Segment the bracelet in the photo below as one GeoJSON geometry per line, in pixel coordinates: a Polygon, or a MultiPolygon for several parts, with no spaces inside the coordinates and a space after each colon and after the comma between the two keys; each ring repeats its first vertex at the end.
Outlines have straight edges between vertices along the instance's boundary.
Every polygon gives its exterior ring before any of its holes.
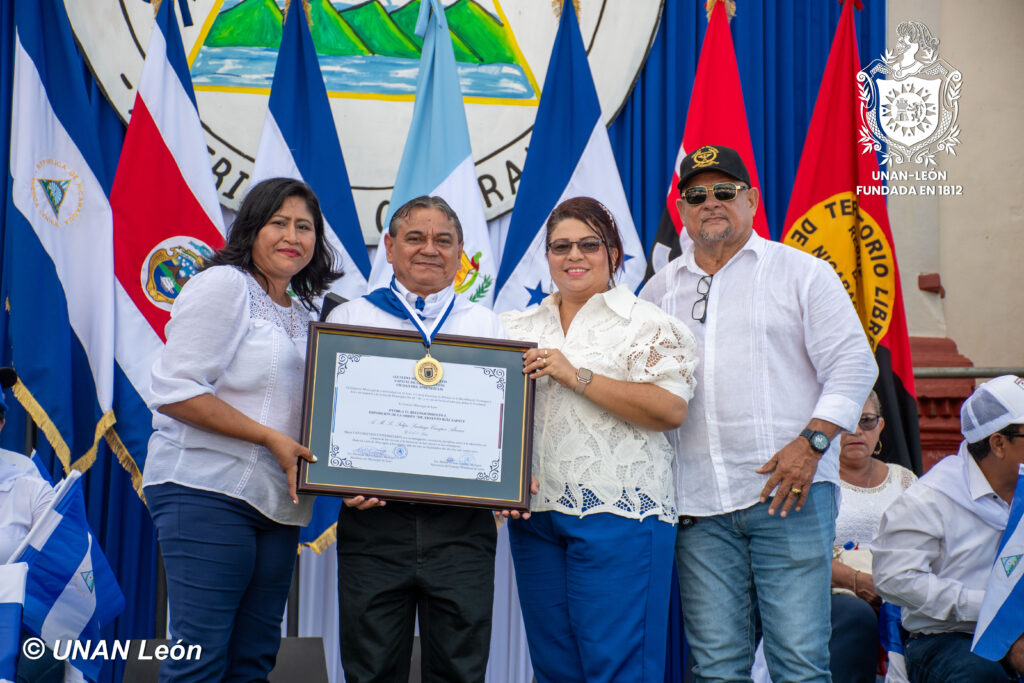
{"type": "Polygon", "coordinates": [[[857,576],[859,575],[860,571],[861,570],[855,570],[855,572],[853,578],[853,591],[855,595],[857,592],[857,576]]]}

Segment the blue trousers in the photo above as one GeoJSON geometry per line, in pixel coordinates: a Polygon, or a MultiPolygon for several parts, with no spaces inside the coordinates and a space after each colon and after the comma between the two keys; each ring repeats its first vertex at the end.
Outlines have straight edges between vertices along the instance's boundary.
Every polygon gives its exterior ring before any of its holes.
{"type": "Polygon", "coordinates": [[[791,511],[785,518],[767,513],[770,501],[729,513],[680,521],[676,551],[685,634],[693,655],[695,681],[748,681],[756,647],[755,634],[756,612],[761,616],[767,664],[773,681],[829,683],[829,660],[831,559],[837,508],[834,484],[822,482],[812,485],[806,503],[799,513],[791,511]]]}
{"type": "Polygon", "coordinates": [[[973,635],[965,633],[943,633],[915,636],[908,640],[905,647],[905,657],[910,683],[948,683],[954,681],[958,683],[1011,683],[1020,680],[1016,675],[1008,673],[1001,663],[988,660],[974,654],[970,650],[973,635]]]}
{"type": "Polygon", "coordinates": [[[223,495],[172,484],[162,484],[145,488],[148,506],[157,530],[167,578],[171,641],[202,645],[202,654],[197,660],[164,660],[160,672],[160,681],[264,681],[274,666],[280,643],[282,618],[296,558],[299,527],[274,523],[244,501],[223,495]]]}
{"type": "Polygon", "coordinates": [[[832,594],[831,599],[831,618],[832,632],[829,644],[830,658],[830,668],[834,683],[875,683],[879,645],[879,632],[878,617],[870,604],[858,597],[847,594],[832,594]]]}
{"type": "Polygon", "coordinates": [[[509,536],[530,655],[538,683],[664,682],[669,602],[675,527],[654,517],[639,521],[604,513],[575,517],[556,512],[539,512],[527,520],[510,520],[509,536]]]}

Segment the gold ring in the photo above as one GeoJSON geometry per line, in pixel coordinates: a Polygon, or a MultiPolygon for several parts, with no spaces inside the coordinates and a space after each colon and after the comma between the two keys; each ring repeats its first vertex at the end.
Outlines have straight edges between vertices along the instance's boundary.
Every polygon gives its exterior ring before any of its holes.
{"type": "Polygon", "coordinates": [[[544,356],[546,359],[549,355],[550,351],[549,349],[545,349],[544,352],[544,356]]]}
{"type": "Polygon", "coordinates": [[[546,367],[547,363],[547,358],[545,357],[546,358],[542,358],[542,366],[546,367]]]}
{"type": "Polygon", "coordinates": [[[798,487],[793,487],[790,492],[790,494],[796,496],[800,496],[802,492],[802,489],[798,487]]]}

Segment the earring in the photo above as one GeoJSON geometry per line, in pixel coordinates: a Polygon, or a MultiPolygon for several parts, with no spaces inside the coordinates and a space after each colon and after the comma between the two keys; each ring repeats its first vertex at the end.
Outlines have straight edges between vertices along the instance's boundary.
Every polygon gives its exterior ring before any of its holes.
{"type": "Polygon", "coordinates": [[[876,446],[873,453],[874,456],[877,456],[881,454],[882,446],[880,441],[876,442],[876,446]]]}
{"type": "Polygon", "coordinates": [[[553,281],[553,279],[551,279],[549,283],[549,288],[548,293],[550,294],[555,292],[555,285],[553,281]]]}

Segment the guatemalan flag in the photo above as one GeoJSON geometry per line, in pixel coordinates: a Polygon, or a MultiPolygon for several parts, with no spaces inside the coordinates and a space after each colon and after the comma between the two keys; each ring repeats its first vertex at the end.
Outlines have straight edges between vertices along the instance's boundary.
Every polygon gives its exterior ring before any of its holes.
{"type": "Polygon", "coordinates": [[[162,349],[171,307],[180,289],[224,241],[223,220],[215,186],[173,3],[167,0],[159,5],[110,197],[114,218],[117,330],[115,358],[143,404],[148,399],[151,367],[162,349]]]}
{"type": "Polygon", "coordinates": [[[564,200],[578,196],[589,196],[603,203],[615,218],[624,248],[624,265],[615,279],[635,289],[641,284],[646,267],[643,248],[636,231],[613,155],[573,4],[565,2],[546,76],[528,153],[511,219],[497,282],[498,291],[493,308],[497,311],[523,309],[540,303],[550,292],[550,276],[546,256],[546,221],[553,209],[564,200]]]}
{"type": "Polygon", "coordinates": [[[96,458],[97,443],[115,423],[112,409],[114,331],[113,238],[110,206],[94,169],[104,168],[96,132],[97,126],[87,94],[80,60],[62,2],[58,0],[17,0],[14,7],[15,35],[9,205],[7,211],[3,270],[7,344],[21,380],[13,391],[49,441],[66,471],[73,465],[86,470],[96,458]]]}
{"type": "Polygon", "coordinates": [[[387,219],[370,277],[370,290],[388,286],[394,271],[385,258],[384,239],[392,213],[407,201],[423,195],[441,196],[459,217],[464,233],[464,249],[461,255],[461,265],[455,277],[455,289],[473,301],[491,307],[493,300],[497,264],[493,255],[477,181],[457,70],[448,26],[440,0],[422,0],[415,33],[424,38],[412,120],[391,199],[387,219]]]}
{"type": "MultiPolygon", "coordinates": [[[[53,504],[36,522],[9,561],[28,564],[25,593],[23,623],[25,630],[40,638],[50,647],[71,640],[98,642],[101,638],[101,628],[112,621],[124,609],[125,599],[104,554],[92,535],[86,517],[80,472],[72,471],[56,488],[53,504]]],[[[88,660],[72,660],[72,664],[91,679],[96,680],[104,662],[100,659],[88,660]]],[[[66,652],[66,644],[56,652],[66,652]]]]}
{"type": "Polygon", "coordinates": [[[27,569],[26,563],[0,564],[0,682],[15,680],[17,662],[20,650],[20,638],[27,569]]]}
{"type": "Polygon", "coordinates": [[[348,300],[365,295],[370,263],[360,229],[350,184],[313,42],[302,2],[292,2],[286,18],[266,117],[250,185],[269,178],[284,177],[299,179],[307,183],[317,195],[325,218],[327,239],[341,257],[343,277],[333,283],[330,289],[348,300]]]}
{"type": "Polygon", "coordinates": [[[1020,465],[1014,498],[1011,504],[1008,520],[987,585],[980,614],[976,625],[972,648],[973,653],[990,660],[998,661],[1005,657],[1011,646],[1024,632],[1024,529],[1024,465],[1020,465]]]}

